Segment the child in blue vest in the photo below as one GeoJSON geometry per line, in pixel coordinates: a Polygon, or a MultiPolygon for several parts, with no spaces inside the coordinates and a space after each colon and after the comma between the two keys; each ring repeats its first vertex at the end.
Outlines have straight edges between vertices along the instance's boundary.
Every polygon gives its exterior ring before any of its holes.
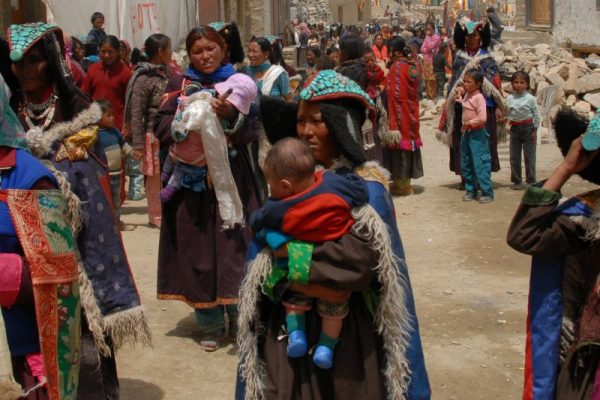
{"type": "MultiPolygon", "coordinates": [[[[133,149],[124,139],[119,130],[115,128],[115,124],[112,104],[108,101],[104,100],[96,100],[103,112],[102,117],[98,123],[99,128],[98,135],[98,139],[102,145],[106,156],[109,172],[113,205],[116,217],[120,222],[121,210],[121,200],[120,196],[123,167],[123,161],[125,157],[130,156],[134,157],[133,149]]],[[[121,222],[121,230],[125,230],[126,226],[121,222]]]]}

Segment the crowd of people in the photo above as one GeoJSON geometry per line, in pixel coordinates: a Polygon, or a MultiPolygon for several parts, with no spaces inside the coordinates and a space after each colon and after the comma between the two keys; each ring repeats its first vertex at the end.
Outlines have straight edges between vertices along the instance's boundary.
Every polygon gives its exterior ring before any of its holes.
{"type": "MultiPolygon", "coordinates": [[[[423,353],[416,308],[392,197],[412,194],[411,181],[424,175],[419,100],[446,98],[437,136],[450,146],[450,169],[461,177],[465,201],[493,202],[492,172],[499,169],[497,146],[510,124],[513,189],[527,189],[509,232],[509,245],[537,257],[578,255],[578,263],[567,264],[574,286],[597,257],[596,194],[579,197],[557,208],[560,187],[575,173],[597,184],[594,153],[600,146],[598,119],[588,122],[565,111],[558,139],[566,159],[545,183],[536,184],[535,145],[539,116],[526,73],[518,72],[512,77],[513,95],[505,97],[497,66],[489,51],[492,32],[489,22],[462,21],[447,27],[432,18],[420,26],[402,29],[374,23],[364,28],[291,21],[281,37],[254,36],[244,46],[235,22],[216,22],[191,29],[184,42],[188,65],[174,63],[170,38],[160,32],[149,36],[140,50],[104,31],[104,15],[94,12],[87,38],[67,37],[58,26],[42,23],[11,25],[1,59],[10,60],[0,80],[0,232],[0,357],[0,367],[0,388],[31,399],[117,399],[119,391],[115,353],[125,342],[151,344],[151,334],[119,232],[130,228],[119,219],[124,198],[140,200],[145,192],[149,225],[159,229],[157,298],[183,301],[194,310],[203,351],[214,351],[226,340],[236,340],[239,347],[236,399],[283,398],[430,399],[431,390],[423,353]],[[296,46],[297,66],[288,65],[283,56],[283,46],[296,46]],[[526,187],[521,174],[521,150],[525,153],[526,187]]],[[[557,379],[556,390],[571,399],[594,389],[598,356],[595,346],[585,347],[596,338],[587,294],[595,289],[588,284],[584,292],[574,289],[570,328],[587,333],[566,345],[554,335],[552,357],[571,347],[562,369],[544,372],[557,379]],[[583,387],[569,378],[582,372],[583,387]]],[[[535,329],[547,323],[536,314],[535,329]]],[[[552,326],[551,332],[565,332],[564,326],[552,326]]],[[[544,354],[535,345],[527,353],[544,354]]],[[[560,292],[561,280],[552,282],[560,292]]],[[[562,312],[560,303],[551,311],[562,312]]]]}

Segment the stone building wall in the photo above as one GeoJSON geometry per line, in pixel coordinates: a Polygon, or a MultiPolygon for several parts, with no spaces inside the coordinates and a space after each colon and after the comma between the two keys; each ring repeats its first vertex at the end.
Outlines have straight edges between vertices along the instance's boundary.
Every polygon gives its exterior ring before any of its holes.
{"type": "Polygon", "coordinates": [[[362,12],[359,12],[359,4],[361,0],[330,0],[329,3],[332,14],[333,21],[341,22],[345,25],[355,25],[367,23],[371,18],[371,0],[364,0],[364,8],[362,12]]]}
{"type": "Polygon", "coordinates": [[[306,21],[311,24],[322,22],[327,24],[331,22],[332,14],[328,0],[291,0],[291,6],[292,10],[291,15],[301,20],[306,21]]]}
{"type": "Polygon", "coordinates": [[[515,24],[517,29],[522,29],[526,27],[527,25],[527,8],[526,1],[528,0],[516,0],[515,20],[515,24]]]}
{"type": "Polygon", "coordinates": [[[247,41],[254,35],[263,35],[278,34],[282,31],[285,24],[289,18],[290,0],[223,0],[223,20],[228,21],[234,21],[238,24],[243,41],[247,41]]]}
{"type": "Polygon", "coordinates": [[[555,1],[554,9],[555,13],[553,31],[553,43],[560,45],[572,45],[575,47],[591,47],[600,48],[600,36],[597,29],[600,25],[600,5],[597,0],[571,0],[569,1],[555,1]]]}

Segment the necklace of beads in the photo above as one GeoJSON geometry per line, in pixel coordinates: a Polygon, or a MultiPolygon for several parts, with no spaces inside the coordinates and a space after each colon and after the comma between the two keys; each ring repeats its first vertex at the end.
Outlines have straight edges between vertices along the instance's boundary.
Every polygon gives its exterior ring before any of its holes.
{"type": "Polygon", "coordinates": [[[44,129],[48,128],[53,121],[54,114],[56,109],[56,103],[59,97],[55,94],[52,94],[44,103],[37,104],[25,101],[23,108],[25,120],[28,126],[28,130],[36,126],[40,126],[44,129]]]}

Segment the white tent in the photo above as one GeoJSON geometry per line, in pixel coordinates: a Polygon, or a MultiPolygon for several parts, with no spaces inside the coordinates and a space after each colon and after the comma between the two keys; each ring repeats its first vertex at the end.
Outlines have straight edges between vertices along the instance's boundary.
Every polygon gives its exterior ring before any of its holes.
{"type": "Polygon", "coordinates": [[[48,21],[59,25],[67,35],[87,35],[91,27],[90,17],[94,12],[99,11],[105,15],[105,23],[104,28],[107,33],[126,40],[134,47],[142,48],[145,40],[151,34],[161,32],[171,37],[174,48],[182,42],[191,28],[198,25],[198,4],[196,0],[54,0],[41,0],[46,4],[48,11],[48,21]]]}

